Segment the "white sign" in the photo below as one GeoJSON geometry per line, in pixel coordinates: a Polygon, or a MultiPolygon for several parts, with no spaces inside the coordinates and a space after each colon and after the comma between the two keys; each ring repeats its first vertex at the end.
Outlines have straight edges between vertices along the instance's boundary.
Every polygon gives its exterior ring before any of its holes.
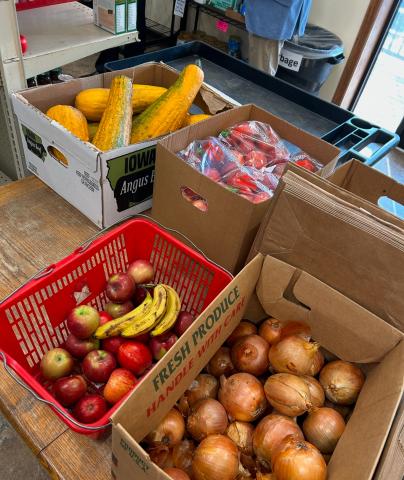
{"type": "Polygon", "coordinates": [[[174,10],[174,15],[175,15],[182,18],[183,17],[186,3],[186,0],[176,0],[174,10]]]}
{"type": "Polygon", "coordinates": [[[303,56],[290,51],[284,48],[283,48],[279,56],[279,65],[280,65],[285,68],[288,69],[295,71],[299,71],[303,57],[303,56]]]}

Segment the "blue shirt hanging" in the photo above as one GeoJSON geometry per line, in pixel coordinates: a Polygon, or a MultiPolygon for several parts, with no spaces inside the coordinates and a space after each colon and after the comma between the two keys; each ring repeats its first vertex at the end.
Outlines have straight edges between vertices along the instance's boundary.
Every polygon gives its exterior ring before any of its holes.
{"type": "Polygon", "coordinates": [[[291,38],[295,35],[303,36],[308,18],[312,0],[246,0],[246,11],[245,16],[247,29],[249,32],[262,37],[275,40],[286,40],[291,38]]]}

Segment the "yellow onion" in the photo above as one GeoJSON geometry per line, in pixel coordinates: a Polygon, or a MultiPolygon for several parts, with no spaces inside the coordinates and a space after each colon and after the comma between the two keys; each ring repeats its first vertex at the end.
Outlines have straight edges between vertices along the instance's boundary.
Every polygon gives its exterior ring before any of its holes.
{"type": "Polygon", "coordinates": [[[335,409],[344,419],[346,423],[348,418],[352,412],[352,407],[344,405],[338,405],[333,403],[326,399],[324,403],[325,408],[326,407],[335,409]]]}
{"type": "Polygon", "coordinates": [[[221,435],[210,435],[203,440],[195,450],[192,466],[193,475],[196,480],[235,480],[239,472],[239,453],[237,447],[227,436],[221,435]]]}
{"type": "Polygon", "coordinates": [[[324,365],[324,357],[322,353],[318,350],[314,356],[313,359],[312,363],[310,368],[309,375],[314,376],[316,376],[320,371],[324,365]]]}
{"type": "Polygon", "coordinates": [[[177,468],[171,467],[167,468],[165,468],[164,471],[169,477],[175,480],[190,480],[190,478],[188,474],[182,470],[177,468]]]}
{"type": "MultiPolygon", "coordinates": [[[[251,478],[251,476],[255,477],[257,470],[257,463],[254,456],[252,455],[248,455],[241,452],[240,455],[240,462],[242,466],[248,474],[251,478]]],[[[239,480],[238,478],[237,476],[237,480],[239,480]]]]}
{"type": "Polygon", "coordinates": [[[171,447],[179,443],[183,438],[185,431],[185,422],[180,412],[176,409],[172,408],[160,423],[157,428],[148,434],[144,440],[148,445],[153,446],[165,445],[166,446],[171,447]]]}
{"type": "Polygon", "coordinates": [[[192,476],[192,461],[195,448],[194,442],[188,439],[184,439],[178,444],[173,447],[172,452],[172,456],[173,466],[174,466],[186,472],[190,476],[192,476]]]}
{"type": "Polygon", "coordinates": [[[311,403],[313,407],[320,407],[324,405],[325,399],[325,394],[323,389],[320,383],[314,377],[307,375],[301,377],[306,383],[309,388],[310,394],[311,403]]]}
{"type": "Polygon", "coordinates": [[[172,467],[174,465],[173,460],[173,450],[168,447],[164,445],[157,445],[159,446],[152,447],[147,450],[148,455],[149,454],[151,461],[163,469],[168,467],[172,467]]]}
{"type": "Polygon", "coordinates": [[[226,430],[228,424],[228,420],[226,410],[220,402],[212,398],[209,398],[198,401],[193,407],[187,421],[187,429],[189,433],[195,440],[200,441],[209,435],[216,434],[223,434],[226,430]]]}
{"type": "Polygon", "coordinates": [[[248,335],[255,334],[257,333],[257,327],[252,323],[248,321],[244,320],[239,323],[239,324],[233,331],[227,339],[226,342],[230,347],[234,344],[241,338],[248,335]]]}
{"type": "Polygon", "coordinates": [[[267,402],[262,384],[257,378],[250,374],[246,373],[237,373],[226,379],[223,375],[221,378],[221,388],[219,389],[218,398],[226,410],[231,421],[236,420],[247,422],[257,420],[265,411],[267,407],[267,402]]]}
{"type": "Polygon", "coordinates": [[[262,419],[254,430],[253,437],[253,448],[259,462],[266,468],[270,467],[272,456],[275,450],[284,439],[289,435],[294,435],[298,438],[303,440],[304,439],[302,431],[295,421],[289,417],[278,414],[270,414],[262,419]]]}
{"type": "Polygon", "coordinates": [[[318,358],[317,353],[319,348],[319,344],[315,342],[310,342],[297,335],[293,335],[285,338],[278,343],[272,346],[269,351],[269,360],[274,370],[279,373],[290,373],[300,375],[310,375],[313,368],[313,363],[318,364],[318,358]]]}
{"type": "Polygon", "coordinates": [[[234,442],[240,451],[242,453],[249,456],[253,455],[253,450],[252,439],[254,430],[254,426],[250,423],[238,421],[233,421],[228,427],[226,431],[226,435],[234,442]]]}
{"type": "Polygon", "coordinates": [[[236,372],[230,356],[230,348],[221,346],[218,350],[214,356],[213,356],[208,364],[207,369],[208,373],[218,378],[222,375],[226,376],[231,375],[236,372]]]}
{"type": "Polygon", "coordinates": [[[257,472],[256,476],[256,480],[276,480],[273,474],[269,473],[265,473],[257,472]]]}
{"type": "Polygon", "coordinates": [[[265,383],[264,388],[265,394],[268,401],[279,413],[292,417],[298,416],[309,410],[312,406],[310,391],[308,385],[302,377],[286,373],[281,373],[270,376],[265,383]]]}
{"type": "Polygon", "coordinates": [[[345,423],[343,417],[335,410],[331,408],[323,407],[321,408],[313,409],[306,418],[303,423],[303,431],[307,440],[320,450],[321,453],[326,454],[331,454],[334,450],[345,429],[345,423]]]}
{"type": "Polygon", "coordinates": [[[274,454],[272,461],[272,470],[275,475],[276,480],[326,480],[327,473],[327,469],[325,461],[322,455],[315,446],[304,440],[294,438],[293,436],[288,436],[281,444],[274,454]]]}
{"type": "Polygon", "coordinates": [[[249,373],[256,376],[261,375],[268,371],[269,363],[268,357],[269,345],[261,336],[253,334],[241,338],[231,347],[231,357],[233,364],[238,371],[249,373]]]}
{"type": "Polygon", "coordinates": [[[217,379],[212,375],[208,374],[199,374],[193,381],[190,386],[185,392],[180,399],[178,405],[179,410],[184,416],[188,416],[190,409],[200,400],[207,398],[216,398],[219,387],[219,383],[217,379]]]}
{"type": "Polygon", "coordinates": [[[364,375],[360,369],[352,364],[341,360],[337,360],[329,363],[323,367],[320,373],[319,380],[325,392],[327,399],[334,403],[342,405],[351,405],[356,401],[365,380],[364,375]]]}
{"type": "Polygon", "coordinates": [[[258,334],[271,345],[278,343],[281,337],[282,327],[282,323],[277,320],[273,318],[268,318],[261,323],[259,327],[258,334]]]}
{"type": "Polygon", "coordinates": [[[288,336],[297,335],[308,341],[311,339],[311,331],[310,327],[306,323],[297,321],[290,321],[282,326],[281,339],[282,340],[288,336]]]}

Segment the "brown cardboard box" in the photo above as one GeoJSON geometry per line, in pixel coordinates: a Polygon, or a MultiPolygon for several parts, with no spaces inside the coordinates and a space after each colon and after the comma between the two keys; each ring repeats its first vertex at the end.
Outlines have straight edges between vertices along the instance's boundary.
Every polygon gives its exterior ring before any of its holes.
{"type": "Polygon", "coordinates": [[[325,165],[320,174],[329,174],[334,169],[339,149],[275,116],[253,105],[246,105],[223,113],[205,121],[173,134],[159,142],[157,150],[156,171],[152,216],[160,222],[185,234],[212,259],[233,273],[238,272],[243,266],[262,219],[271,200],[258,204],[254,204],[242,197],[228,190],[185,163],[176,153],[188,146],[194,139],[201,139],[216,135],[222,130],[239,122],[247,120],[256,120],[269,123],[282,138],[294,144],[325,165]],[[184,186],[190,188],[204,198],[209,206],[207,212],[200,211],[182,197],[181,190],[184,186]]]}
{"type": "Polygon", "coordinates": [[[198,319],[195,328],[181,339],[139,386],[112,418],[113,426],[112,448],[113,452],[112,476],[118,480],[169,479],[151,460],[138,443],[158,422],[172,406],[243,316],[246,304],[255,289],[266,314],[281,318],[304,321],[310,324],[314,337],[326,348],[345,360],[366,364],[367,378],[351,418],[329,464],[327,480],[370,480],[376,467],[404,389],[404,337],[402,333],[351,300],[309,274],[275,258],[258,254],[235,278],[198,319]],[[219,316],[225,298],[233,296],[235,305],[223,315],[219,316]],[[184,363],[176,366],[175,358],[180,357],[186,343],[189,353],[184,363]],[[202,337],[207,325],[212,325],[207,334],[202,337]],[[171,364],[172,376],[166,378],[171,364]]]}

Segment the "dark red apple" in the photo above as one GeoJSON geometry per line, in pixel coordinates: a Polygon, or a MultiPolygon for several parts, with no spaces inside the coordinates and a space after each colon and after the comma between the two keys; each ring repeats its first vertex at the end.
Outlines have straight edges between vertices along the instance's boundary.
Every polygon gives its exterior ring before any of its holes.
{"type": "Polygon", "coordinates": [[[101,326],[113,319],[113,318],[110,314],[105,311],[101,311],[99,312],[100,320],[99,326],[101,326]]]}
{"type": "Polygon", "coordinates": [[[128,341],[126,339],[122,337],[117,336],[115,337],[111,337],[107,338],[102,341],[102,346],[103,350],[107,351],[113,354],[117,354],[119,347],[124,343],[128,341]]]}
{"type": "Polygon", "coordinates": [[[94,308],[88,305],[82,305],[73,309],[69,314],[67,318],[67,326],[70,332],[78,338],[81,339],[86,339],[90,337],[95,331],[99,325],[100,319],[98,311],[94,308]]]}
{"type": "Polygon", "coordinates": [[[174,330],[176,334],[177,334],[179,338],[189,327],[195,320],[195,317],[189,313],[185,311],[181,311],[178,316],[176,322],[174,326],[174,330]]]}
{"type": "Polygon", "coordinates": [[[127,302],[121,304],[117,303],[113,303],[111,302],[106,304],[104,308],[108,314],[112,316],[112,318],[117,318],[124,315],[134,309],[134,305],[131,301],[127,301],[127,302]]]}
{"type": "Polygon", "coordinates": [[[146,344],[149,342],[150,338],[150,334],[147,332],[145,333],[144,333],[135,337],[134,340],[136,340],[138,342],[146,344]]]}
{"type": "Polygon", "coordinates": [[[136,284],[145,284],[149,283],[153,280],[154,274],[154,269],[152,265],[149,261],[142,259],[138,259],[131,263],[128,268],[127,272],[133,279],[136,284]]]}
{"type": "Polygon", "coordinates": [[[134,294],[133,299],[132,299],[135,306],[137,306],[141,304],[145,299],[147,294],[147,292],[146,288],[142,287],[137,287],[134,294]]]}
{"type": "Polygon", "coordinates": [[[124,368],[129,370],[136,375],[140,375],[148,368],[152,365],[152,356],[150,351],[147,346],[139,342],[135,341],[127,341],[119,347],[118,354],[118,361],[120,365],[124,368]]]}
{"type": "Polygon", "coordinates": [[[174,345],[178,338],[173,332],[169,331],[161,335],[152,338],[149,343],[149,348],[152,353],[154,359],[158,361],[165,355],[170,348],[174,345]]]}
{"type": "Polygon", "coordinates": [[[82,363],[82,369],[85,376],[91,381],[98,383],[105,383],[108,379],[113,370],[116,368],[116,361],[114,357],[111,353],[104,350],[94,350],[86,355],[82,363]]]}
{"type": "Polygon", "coordinates": [[[82,397],[83,397],[87,390],[87,383],[83,376],[79,375],[74,375],[72,376],[59,378],[55,383],[53,388],[54,394],[57,399],[63,406],[68,407],[72,405],[78,401],[82,397]]]}
{"type": "Polygon", "coordinates": [[[74,366],[74,361],[72,357],[68,351],[64,349],[60,348],[55,348],[48,351],[42,358],[40,364],[40,369],[42,374],[45,379],[50,380],[56,380],[59,378],[70,374],[74,366]]]}
{"type": "Polygon", "coordinates": [[[88,339],[80,339],[76,337],[71,333],[67,338],[64,346],[67,351],[73,356],[77,358],[84,358],[90,351],[94,350],[99,349],[100,345],[99,340],[92,337],[88,339]]]}
{"type": "Polygon", "coordinates": [[[107,410],[107,404],[104,398],[99,395],[95,394],[90,394],[92,395],[87,395],[81,398],[74,407],[73,414],[80,422],[88,424],[93,423],[97,421],[106,414],[107,410]]]}
{"type": "Polygon", "coordinates": [[[107,297],[114,303],[124,303],[128,301],[133,295],[135,291],[136,286],[134,281],[132,277],[125,273],[117,273],[109,278],[107,283],[106,292],[107,297]]]}

